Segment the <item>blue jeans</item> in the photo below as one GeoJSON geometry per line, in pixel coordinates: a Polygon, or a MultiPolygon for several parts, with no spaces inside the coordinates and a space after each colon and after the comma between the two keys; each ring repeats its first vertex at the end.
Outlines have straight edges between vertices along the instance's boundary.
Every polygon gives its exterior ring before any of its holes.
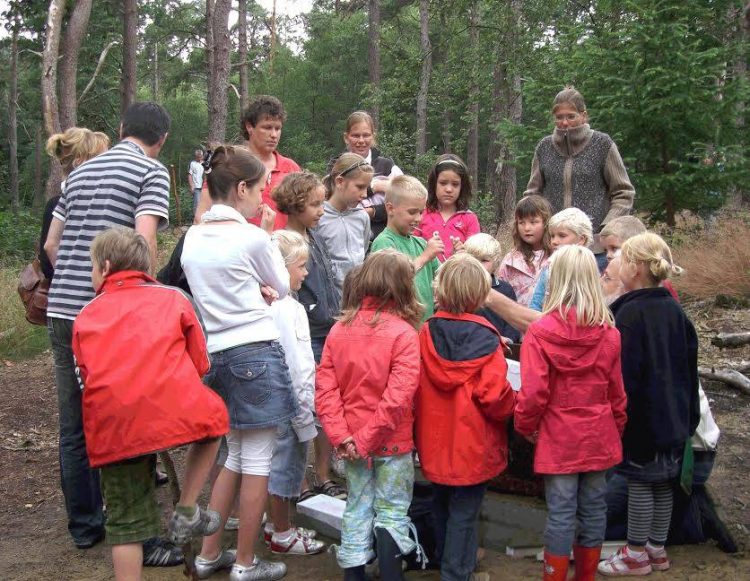
{"type": "Polygon", "coordinates": [[[326,337],[311,337],[311,344],[313,352],[314,358],[316,364],[320,364],[321,359],[326,337]]]}
{"type": "Polygon", "coordinates": [[[89,467],[82,421],[82,394],[80,385],[75,371],[76,367],[71,346],[73,321],[50,317],[47,324],[55,366],[55,378],[57,390],[59,415],[59,454],[61,485],[68,517],[68,530],[76,544],[88,544],[104,535],[104,520],[100,487],[99,471],[89,467]]]}
{"type": "Polygon", "coordinates": [[[584,547],[596,547],[601,545],[605,535],[607,510],[606,499],[607,486],[605,477],[606,471],[556,475],[544,475],[545,491],[548,513],[544,534],[545,549],[553,555],[569,555],[574,543],[584,547]]]}
{"type": "Polygon", "coordinates": [[[192,190],[193,200],[193,211],[197,210],[200,200],[201,192],[201,188],[199,187],[200,188],[195,188],[192,190]]]}
{"type": "Polygon", "coordinates": [[[433,484],[433,505],[437,554],[440,561],[440,581],[469,581],[475,568],[478,543],[477,526],[478,518],[486,487],[485,483],[467,486],[450,486],[433,484]]]}
{"type": "Polygon", "coordinates": [[[284,498],[294,498],[299,496],[305,472],[309,442],[300,442],[290,422],[285,422],[278,427],[278,437],[271,461],[271,469],[268,482],[268,493],[284,498]]]}

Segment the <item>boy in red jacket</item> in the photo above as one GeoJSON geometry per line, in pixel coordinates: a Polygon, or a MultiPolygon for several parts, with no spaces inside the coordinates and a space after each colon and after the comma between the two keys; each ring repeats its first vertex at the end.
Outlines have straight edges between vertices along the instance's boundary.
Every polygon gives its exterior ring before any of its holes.
{"type": "Polygon", "coordinates": [[[441,579],[451,581],[469,581],[476,566],[477,540],[476,525],[487,481],[506,469],[508,454],[506,421],[513,413],[514,395],[507,378],[507,366],[499,333],[486,319],[473,313],[483,305],[490,290],[490,276],[479,261],[466,253],[459,253],[448,259],[438,270],[436,297],[440,309],[422,328],[420,334],[421,370],[415,410],[416,443],[423,473],[434,485],[434,509],[437,551],[441,561],[441,579]]]}
{"type": "Polygon", "coordinates": [[[210,368],[203,332],[189,300],[177,289],[160,285],[146,274],[150,269],[149,245],[142,236],[127,228],[112,228],[99,234],[91,244],[92,280],[97,296],[83,308],[74,323],[72,345],[83,390],[83,422],[89,461],[93,468],[101,467],[101,484],[108,512],[105,528],[107,541],[111,546],[116,579],[142,579],[142,541],[160,534],[161,522],[155,495],[155,452],[194,442],[188,453],[181,497],[169,525],[171,541],[181,545],[191,537],[211,534],[219,528],[220,515],[214,511],[202,509],[195,503],[216,457],[220,436],[228,432],[228,414],[221,398],[201,383],[201,376],[210,368]]]}

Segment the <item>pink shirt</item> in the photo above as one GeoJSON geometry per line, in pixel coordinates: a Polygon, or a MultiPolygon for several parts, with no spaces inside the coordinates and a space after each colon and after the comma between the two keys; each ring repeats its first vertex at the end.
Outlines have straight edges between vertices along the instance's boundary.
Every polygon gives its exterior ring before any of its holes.
{"type": "Polygon", "coordinates": [[[531,267],[525,260],[523,254],[519,251],[514,249],[505,256],[497,273],[499,279],[507,281],[511,286],[516,294],[517,302],[522,305],[528,306],[531,301],[534,291],[540,275],[549,258],[544,255],[543,251],[538,251],[534,253],[534,257],[531,267]]]}
{"type": "Polygon", "coordinates": [[[463,243],[471,236],[480,232],[481,230],[477,216],[469,210],[455,212],[447,221],[444,221],[439,211],[426,211],[423,215],[419,230],[414,233],[428,241],[436,231],[445,245],[445,250],[444,254],[438,257],[442,263],[453,254],[453,245],[449,237],[458,237],[463,243]]]}

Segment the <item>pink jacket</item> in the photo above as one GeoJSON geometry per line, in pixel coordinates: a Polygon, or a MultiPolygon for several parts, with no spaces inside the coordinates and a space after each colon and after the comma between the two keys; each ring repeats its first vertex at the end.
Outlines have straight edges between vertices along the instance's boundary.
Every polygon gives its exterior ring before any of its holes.
{"type": "Polygon", "coordinates": [[[413,404],[419,380],[420,358],[418,333],[411,325],[388,311],[379,312],[377,325],[372,326],[371,322],[376,313],[376,298],[366,298],[361,309],[350,324],[335,323],[327,337],[316,379],[315,406],[322,425],[333,446],[337,447],[351,435],[361,456],[384,456],[408,453],[414,449],[413,434],[413,404]]]}
{"type": "Polygon", "coordinates": [[[511,286],[516,294],[517,302],[527,307],[531,301],[534,291],[540,275],[549,260],[548,256],[544,257],[539,261],[535,262],[533,266],[529,266],[521,252],[514,249],[505,256],[497,273],[497,277],[508,282],[511,286]]]}
{"type": "Polygon", "coordinates": [[[438,232],[445,246],[445,254],[438,257],[441,262],[450,257],[453,253],[453,245],[450,239],[451,236],[459,238],[463,243],[469,237],[480,232],[481,230],[477,215],[469,210],[455,212],[447,221],[444,221],[439,211],[425,211],[422,218],[419,231],[414,233],[427,240],[433,236],[434,232],[438,232]]]}

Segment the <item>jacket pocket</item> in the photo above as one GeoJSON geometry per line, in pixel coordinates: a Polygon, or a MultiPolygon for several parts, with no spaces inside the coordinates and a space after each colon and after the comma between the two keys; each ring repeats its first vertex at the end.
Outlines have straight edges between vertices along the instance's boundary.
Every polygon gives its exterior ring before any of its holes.
{"type": "Polygon", "coordinates": [[[230,366],[230,370],[232,377],[232,389],[240,399],[250,404],[255,405],[261,404],[270,398],[271,394],[271,387],[267,373],[267,363],[238,363],[230,366]]]}

